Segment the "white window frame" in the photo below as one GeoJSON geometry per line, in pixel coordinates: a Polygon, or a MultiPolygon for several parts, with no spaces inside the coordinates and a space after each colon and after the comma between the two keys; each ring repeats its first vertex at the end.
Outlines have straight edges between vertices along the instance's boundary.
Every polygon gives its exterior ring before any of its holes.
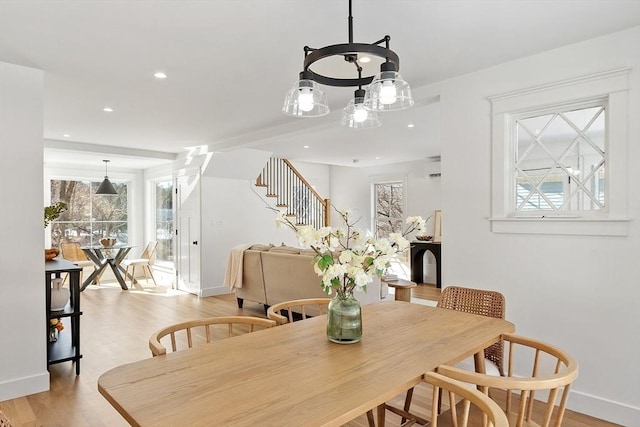
{"type": "MultiPolygon", "coordinates": [[[[174,215],[174,232],[175,234],[175,178],[172,174],[170,169],[165,166],[161,166],[145,170],[144,177],[146,190],[145,207],[145,229],[146,241],[156,240],[156,183],[164,181],[171,181],[174,185],[173,197],[174,215]]],[[[176,236],[174,234],[173,239],[173,246],[174,262],[156,259],[154,265],[154,269],[159,269],[169,271],[174,271],[176,262],[176,236]]]]}
{"type": "MultiPolygon", "coordinates": [[[[374,235],[377,235],[377,195],[376,188],[378,185],[401,184],[403,193],[402,208],[403,216],[396,218],[404,224],[404,220],[406,217],[407,204],[406,197],[406,183],[405,179],[402,178],[398,179],[393,179],[377,180],[371,183],[372,205],[372,228],[374,235]]],[[[402,232],[402,229],[397,232],[402,232]]]]}
{"type": "Polygon", "coordinates": [[[516,233],[578,235],[628,236],[629,221],[627,204],[628,186],[628,78],[630,67],[590,75],[489,97],[492,104],[492,215],[489,219],[492,231],[498,233],[516,233]],[[607,136],[608,144],[606,149],[607,209],[596,213],[587,211],[573,211],[563,215],[547,215],[543,213],[530,215],[516,214],[514,203],[515,168],[514,161],[515,144],[513,139],[515,118],[527,113],[545,110],[552,106],[587,103],[603,99],[607,107],[607,136]]]}

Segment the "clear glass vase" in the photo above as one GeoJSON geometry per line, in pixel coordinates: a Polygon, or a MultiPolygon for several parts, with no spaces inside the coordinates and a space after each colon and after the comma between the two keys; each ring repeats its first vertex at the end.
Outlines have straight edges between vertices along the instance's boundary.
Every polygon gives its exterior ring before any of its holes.
{"type": "Polygon", "coordinates": [[[358,343],[362,337],[362,326],[361,307],[359,301],[350,293],[343,296],[337,294],[330,302],[328,306],[327,335],[328,339],[333,342],[343,344],[358,343]]]}

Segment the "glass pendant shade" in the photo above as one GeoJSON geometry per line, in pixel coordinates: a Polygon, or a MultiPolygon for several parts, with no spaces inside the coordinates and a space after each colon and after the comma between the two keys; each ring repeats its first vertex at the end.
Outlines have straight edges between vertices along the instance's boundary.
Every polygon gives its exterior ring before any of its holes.
{"type": "Polygon", "coordinates": [[[364,101],[365,108],[372,111],[391,111],[404,109],[410,107],[414,104],[409,84],[403,80],[400,74],[394,69],[393,64],[387,63],[383,63],[381,67],[381,72],[376,76],[367,89],[364,101]]]}
{"type": "Polygon", "coordinates": [[[318,117],[326,115],[330,112],[326,96],[317,83],[307,77],[303,71],[300,76],[300,80],[290,89],[285,98],[282,111],[289,116],[298,117],[318,117]]]}
{"type": "Polygon", "coordinates": [[[343,112],[340,124],[345,127],[356,129],[373,128],[380,126],[382,126],[376,111],[368,111],[363,104],[364,95],[365,91],[360,89],[356,91],[356,95],[347,105],[343,110],[343,112]]]}

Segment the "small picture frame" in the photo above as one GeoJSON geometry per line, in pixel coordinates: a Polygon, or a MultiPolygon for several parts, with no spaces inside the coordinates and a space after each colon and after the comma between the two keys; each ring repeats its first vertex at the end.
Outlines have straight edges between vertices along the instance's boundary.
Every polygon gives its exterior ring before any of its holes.
{"type": "Polygon", "coordinates": [[[433,237],[432,241],[435,243],[440,243],[441,241],[441,210],[435,210],[433,215],[434,221],[434,228],[433,237]]]}

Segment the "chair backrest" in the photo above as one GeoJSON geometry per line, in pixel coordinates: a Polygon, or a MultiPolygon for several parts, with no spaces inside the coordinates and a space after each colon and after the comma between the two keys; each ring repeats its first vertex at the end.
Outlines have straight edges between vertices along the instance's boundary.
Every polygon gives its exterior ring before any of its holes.
{"type": "Polygon", "coordinates": [[[81,246],[79,242],[62,242],[60,246],[61,253],[63,258],[70,261],[84,261],[88,260],[86,254],[82,251],[81,246]]]}
{"type": "MultiPolygon", "coordinates": [[[[494,291],[461,287],[457,286],[449,286],[443,290],[437,303],[437,307],[444,308],[490,317],[504,319],[505,313],[505,298],[501,293],[494,291]]],[[[504,343],[501,341],[492,345],[484,350],[485,357],[494,363],[498,368],[502,376],[504,373],[504,343]]]]}
{"type": "Polygon", "coordinates": [[[215,340],[227,338],[246,333],[254,332],[257,329],[261,329],[273,327],[277,324],[272,320],[262,318],[247,316],[218,316],[182,322],[165,327],[153,333],[149,339],[149,347],[153,356],[166,355],[167,349],[161,342],[162,338],[169,336],[171,343],[171,350],[175,352],[180,349],[193,347],[196,341],[208,344],[215,340]]]}
{"type": "Polygon", "coordinates": [[[430,426],[437,427],[440,420],[444,425],[456,427],[466,427],[470,425],[486,425],[492,427],[508,427],[509,423],[507,418],[500,406],[487,396],[463,383],[434,372],[430,372],[424,375],[423,381],[433,386],[431,406],[431,421],[430,426]],[[484,423],[480,424],[470,416],[472,408],[475,414],[478,410],[483,416],[484,423]],[[441,399],[441,393],[448,397],[448,411],[440,403],[446,403],[446,399],[441,399]]]}
{"type": "Polygon", "coordinates": [[[8,418],[6,417],[2,411],[1,409],[0,411],[0,427],[12,427],[12,425],[8,418]]]}
{"type": "Polygon", "coordinates": [[[141,258],[150,260],[148,261],[149,265],[153,265],[154,262],[156,257],[156,253],[158,242],[156,241],[150,241],[145,248],[141,256],[141,258]]]}
{"type": "Polygon", "coordinates": [[[302,299],[287,301],[270,306],[267,312],[267,317],[272,320],[273,320],[279,325],[292,322],[296,320],[303,320],[309,317],[315,316],[327,313],[327,307],[332,298],[310,298],[308,299],[302,299]]]}
{"type": "Polygon", "coordinates": [[[481,391],[488,395],[491,388],[494,399],[497,389],[506,390],[505,411],[512,425],[520,426],[527,422],[544,427],[561,425],[571,384],[578,376],[578,365],[575,359],[562,350],[539,340],[506,333],[502,338],[507,342],[508,360],[506,375],[501,377],[481,374],[448,366],[440,366],[437,371],[446,376],[465,382],[478,385],[481,391]],[[547,402],[535,402],[535,391],[548,391],[547,402]],[[559,390],[562,389],[559,406],[555,408],[559,390]],[[519,401],[514,402],[513,393],[520,394],[514,398],[519,401]],[[536,411],[532,411],[535,403],[536,411]]]}

